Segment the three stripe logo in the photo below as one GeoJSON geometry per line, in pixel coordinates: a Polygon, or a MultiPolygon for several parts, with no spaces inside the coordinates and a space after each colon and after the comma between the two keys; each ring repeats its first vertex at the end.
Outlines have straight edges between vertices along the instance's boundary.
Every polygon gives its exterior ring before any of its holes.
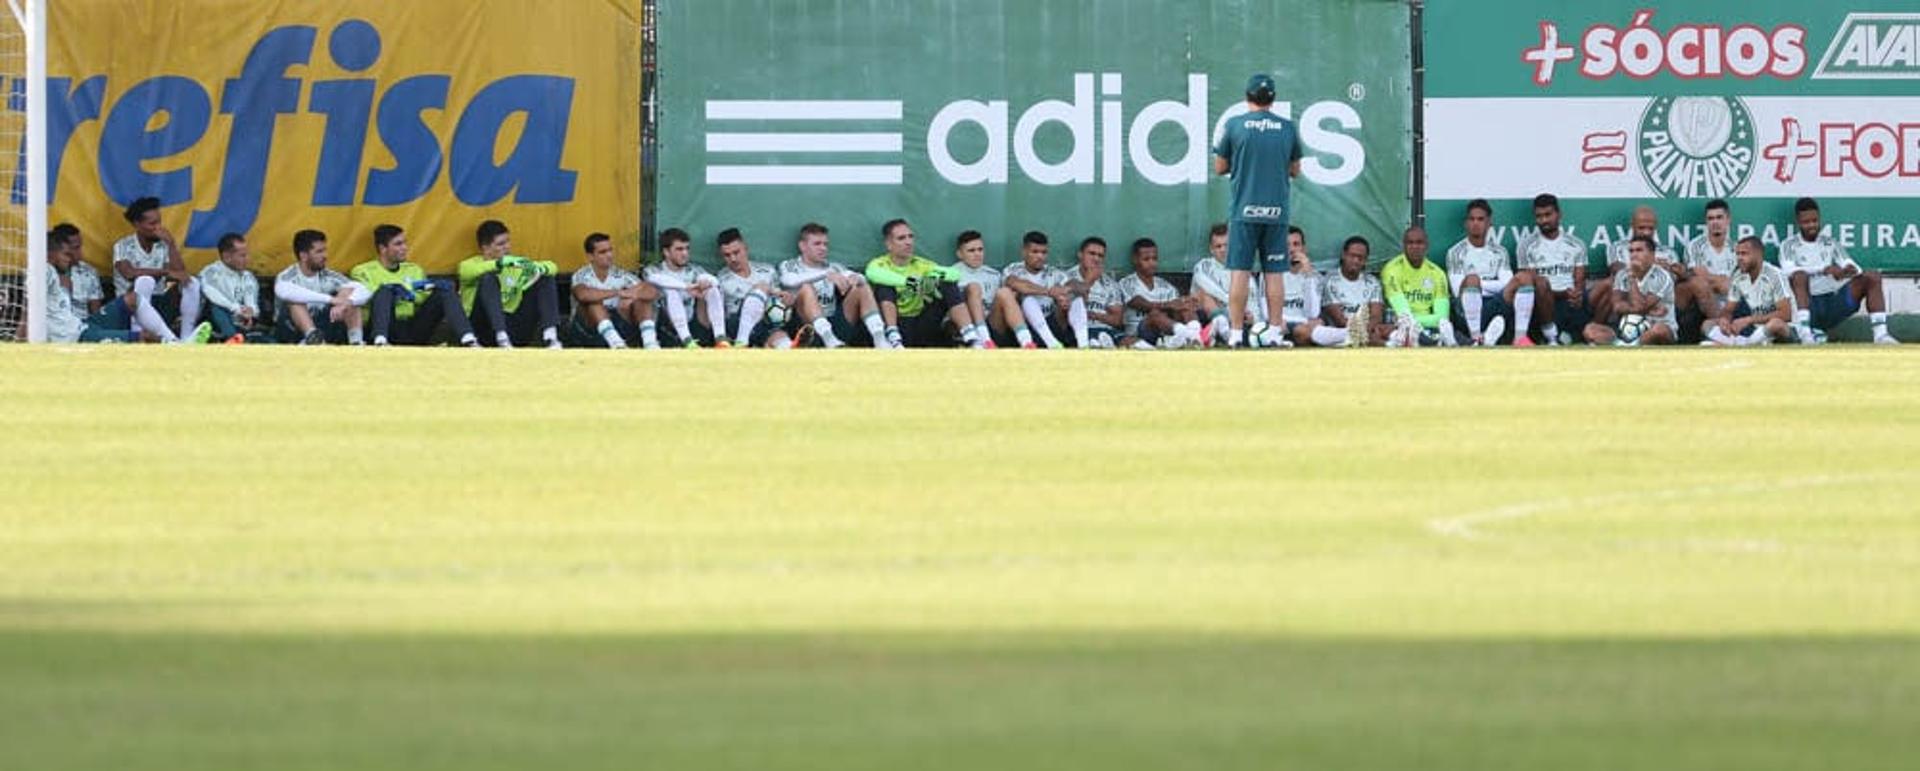
{"type": "Polygon", "coordinates": [[[903,102],[896,100],[708,100],[704,106],[709,129],[704,139],[707,156],[706,184],[713,186],[785,186],[808,185],[839,186],[897,186],[903,183],[903,135],[898,128],[904,117],[903,102]],[[769,132],[751,130],[773,124],[801,123],[821,130],[769,132]],[[790,159],[832,159],[832,162],[786,162],[790,159]],[[893,131],[875,131],[873,126],[892,124],[893,131]]]}

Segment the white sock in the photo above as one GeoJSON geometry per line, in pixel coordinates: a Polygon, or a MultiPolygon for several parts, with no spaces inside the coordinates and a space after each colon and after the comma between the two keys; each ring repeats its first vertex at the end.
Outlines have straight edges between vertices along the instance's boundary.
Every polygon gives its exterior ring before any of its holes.
{"type": "Polygon", "coordinates": [[[1323,347],[1337,347],[1345,344],[1349,338],[1346,329],[1324,326],[1316,326],[1310,333],[1313,344],[1323,347]]]}
{"type": "Polygon", "coordinates": [[[829,319],[823,316],[815,319],[810,326],[826,348],[836,348],[843,347],[844,343],[834,334],[833,327],[829,319]]]}
{"type": "Polygon", "coordinates": [[[1876,338],[1889,336],[1887,325],[1887,313],[1871,313],[1869,316],[1873,332],[1876,338]]]}
{"type": "Polygon", "coordinates": [[[1216,341],[1223,341],[1227,339],[1230,325],[1224,313],[1217,313],[1212,317],[1209,327],[1210,333],[1216,341]]]}
{"type": "Polygon", "coordinates": [[[1034,344],[1033,334],[1026,327],[1022,326],[1015,329],[1014,333],[1018,342],[1023,348],[1034,344]]]}
{"type": "Polygon", "coordinates": [[[1767,330],[1764,326],[1757,326],[1745,339],[1748,345],[1759,345],[1765,343],[1769,334],[1767,330]]]}
{"type": "Polygon", "coordinates": [[[982,342],[976,325],[968,324],[961,329],[960,332],[963,343],[968,346],[977,348],[982,346],[982,342]]]}
{"type": "Polygon", "coordinates": [[[664,293],[667,314],[677,336],[683,344],[694,339],[690,330],[686,301],[686,297],[680,290],[668,289],[664,293]]]}
{"type": "Polygon", "coordinates": [[[1484,298],[1478,288],[1465,287],[1460,296],[1464,316],[1467,322],[1470,338],[1480,338],[1485,330],[1482,321],[1483,304],[1484,298]]]}
{"type": "Polygon", "coordinates": [[[553,327],[547,327],[542,332],[542,340],[550,344],[558,342],[558,338],[557,329],[553,327]]]}
{"type": "Polygon", "coordinates": [[[765,295],[755,292],[749,294],[742,303],[738,328],[735,337],[735,345],[742,347],[748,346],[753,329],[759,324],[765,313],[767,305],[765,295]]]}
{"type": "Polygon", "coordinates": [[[1046,347],[1052,349],[1061,347],[1061,343],[1053,333],[1050,327],[1046,314],[1042,309],[1038,298],[1029,296],[1021,299],[1021,306],[1023,314],[1028,326],[1046,347]]]}
{"type": "Polygon", "coordinates": [[[497,332],[495,337],[497,346],[501,348],[513,348],[510,336],[505,332],[497,332]]]}
{"type": "Polygon", "coordinates": [[[1543,326],[1543,331],[1548,340],[1549,344],[1557,344],[1559,341],[1559,330],[1556,323],[1548,323],[1543,326]]]}
{"type": "Polygon", "coordinates": [[[880,338],[876,338],[876,347],[883,346],[887,348],[897,349],[904,348],[904,339],[896,325],[885,328],[884,336],[880,338]]]}
{"type": "Polygon", "coordinates": [[[706,306],[708,326],[717,338],[724,336],[726,311],[723,294],[717,285],[708,289],[704,294],[706,306]]]}
{"type": "Polygon", "coordinates": [[[1793,315],[1793,323],[1798,326],[1804,327],[1809,326],[1811,317],[1810,310],[1796,310],[1793,315]]]}
{"type": "Polygon", "coordinates": [[[1530,332],[1535,300],[1535,291],[1530,287],[1522,287],[1516,291],[1514,304],[1515,332],[1515,340],[1529,336],[1530,332]]]}
{"type": "Polygon", "coordinates": [[[1745,338],[1737,338],[1725,332],[1718,327],[1713,327],[1707,334],[1708,339],[1715,343],[1725,346],[1738,346],[1746,344],[1745,338]]]}
{"type": "Polygon", "coordinates": [[[1229,328],[1228,333],[1228,345],[1231,347],[1238,347],[1244,343],[1244,330],[1235,328],[1229,328]]]}
{"type": "Polygon", "coordinates": [[[611,320],[602,320],[595,329],[606,342],[610,348],[625,348],[626,344],[619,334],[615,325],[611,320]]]}
{"type": "Polygon", "coordinates": [[[880,314],[876,311],[866,314],[863,318],[863,324],[869,332],[872,339],[877,343],[885,338],[887,329],[880,314]]]}
{"type": "Polygon", "coordinates": [[[657,323],[651,319],[640,323],[640,330],[643,346],[650,349],[659,347],[659,343],[657,331],[657,323]]]}
{"type": "Polygon", "coordinates": [[[1182,332],[1185,344],[1198,345],[1204,341],[1205,329],[1197,320],[1182,323],[1179,328],[1182,332]]]}
{"type": "Polygon", "coordinates": [[[133,290],[136,296],[135,318],[142,329],[159,337],[163,342],[172,343],[179,339],[168,326],[152,304],[151,297],[156,286],[155,280],[149,276],[141,276],[134,281],[133,290]]]}
{"type": "Polygon", "coordinates": [[[990,328],[985,322],[974,324],[977,337],[981,342],[983,346],[987,343],[992,341],[992,336],[990,328]]]}
{"type": "Polygon", "coordinates": [[[347,340],[350,345],[359,345],[364,343],[364,331],[360,328],[349,328],[347,332],[347,340]]]}
{"type": "Polygon", "coordinates": [[[1075,338],[1077,347],[1081,349],[1087,348],[1090,342],[1089,331],[1089,318],[1088,309],[1084,298],[1077,297],[1072,300],[1068,310],[1069,325],[1075,338]]]}
{"type": "Polygon", "coordinates": [[[197,279],[190,279],[181,287],[180,318],[179,336],[184,337],[190,336],[198,324],[202,306],[200,284],[197,279]]]}

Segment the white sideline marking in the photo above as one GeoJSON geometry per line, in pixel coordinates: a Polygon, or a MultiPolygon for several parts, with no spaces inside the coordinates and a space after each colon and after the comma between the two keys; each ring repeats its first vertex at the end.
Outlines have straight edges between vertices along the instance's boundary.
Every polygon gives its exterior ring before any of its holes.
{"type": "Polygon", "coordinates": [[[1890,478],[1890,474],[1857,474],[1853,475],[1820,475],[1742,484],[1701,485],[1659,490],[1577,497],[1554,498],[1520,502],[1461,516],[1429,520],[1428,529],[1441,536],[1469,540],[1481,540],[1489,537],[1478,528],[1535,517],[1549,511],[1650,501],[1671,501],[1731,494],[1757,494],[1825,487],[1890,478]]]}

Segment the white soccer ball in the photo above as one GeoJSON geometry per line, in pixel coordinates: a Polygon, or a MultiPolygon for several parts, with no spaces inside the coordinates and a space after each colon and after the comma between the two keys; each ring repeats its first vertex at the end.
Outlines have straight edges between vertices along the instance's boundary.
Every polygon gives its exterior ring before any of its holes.
{"type": "Polygon", "coordinates": [[[1618,325],[1618,336],[1623,343],[1634,344],[1638,342],[1651,325],[1644,315],[1630,314],[1622,317],[1618,325]]]}
{"type": "Polygon", "coordinates": [[[1669,113],[1669,129],[1674,145],[1687,155],[1697,158],[1707,158],[1716,155],[1727,143],[1732,132],[1733,114],[1725,99],[1714,97],[1681,97],[1674,100],[1669,113]]]}
{"type": "Polygon", "coordinates": [[[1254,348],[1268,347],[1266,341],[1271,330],[1270,324],[1262,322],[1256,322],[1248,331],[1247,341],[1250,346],[1254,348]]]}
{"type": "Polygon", "coordinates": [[[787,307],[781,302],[776,300],[767,310],[766,317],[769,323],[776,327],[784,326],[787,319],[787,307]]]}

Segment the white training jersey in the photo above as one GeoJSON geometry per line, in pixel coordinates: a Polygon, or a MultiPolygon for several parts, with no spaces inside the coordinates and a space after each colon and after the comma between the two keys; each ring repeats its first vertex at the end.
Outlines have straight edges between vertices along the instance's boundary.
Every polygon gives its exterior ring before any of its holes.
{"type": "Polygon", "coordinates": [[[199,275],[203,297],[210,303],[231,313],[240,313],[242,308],[251,309],[256,317],[264,316],[258,308],[260,293],[257,277],[250,271],[235,270],[218,260],[205,266],[199,275]]]}
{"type": "MultiPolygon", "coordinates": [[[[1630,262],[1630,252],[1631,240],[1615,242],[1608,247],[1608,270],[1612,273],[1622,272],[1630,262]]],[[[1673,250],[1656,242],[1655,265],[1660,266],[1679,263],[1679,258],[1673,250]]]]}
{"type": "Polygon", "coordinates": [[[1116,289],[1124,303],[1128,303],[1124,313],[1125,335],[1137,337],[1140,324],[1147,314],[1132,307],[1130,303],[1136,298],[1155,303],[1171,302],[1179,298],[1179,292],[1172,282],[1162,277],[1154,277],[1150,283],[1136,273],[1127,275],[1117,280],[1116,289]]]}
{"type": "MultiPolygon", "coordinates": [[[[351,283],[351,278],[330,269],[323,269],[312,275],[304,274],[297,263],[283,270],[276,278],[276,283],[285,282],[315,292],[331,296],[337,293],[341,287],[351,283]]],[[[327,311],[329,303],[307,303],[307,308],[316,315],[327,311]]],[[[279,300],[280,304],[291,304],[284,300],[279,300]]]]}
{"type": "Polygon", "coordinates": [[[771,289],[779,286],[777,270],[773,267],[765,264],[749,262],[746,276],[724,266],[716,273],[728,316],[738,316],[746,298],[759,288],[764,287],[771,289]]]}
{"type": "Polygon", "coordinates": [[[53,343],[73,343],[78,341],[85,327],[85,317],[84,308],[76,308],[72,297],[61,284],[56,271],[46,270],[47,300],[45,307],[47,340],[53,343]]]}
{"type": "MultiPolygon", "coordinates": [[[[1085,281],[1078,270],[1063,271],[1068,284],[1086,283],[1087,292],[1086,303],[1090,313],[1105,313],[1115,305],[1124,305],[1124,299],[1120,293],[1118,282],[1115,278],[1104,273],[1099,274],[1093,281],[1085,281]]],[[[1094,329],[1106,329],[1105,325],[1097,320],[1090,323],[1094,329]]]]}
{"type": "Polygon", "coordinates": [[[980,285],[982,300],[989,311],[994,305],[995,295],[1004,282],[1001,271],[991,266],[983,264],[980,268],[970,268],[962,263],[955,263],[953,267],[957,272],[959,277],[957,282],[963,291],[967,285],[980,285]]]}
{"type": "Polygon", "coordinates": [[[1823,295],[1835,292],[1848,285],[1851,279],[1835,279],[1824,272],[1829,266],[1858,269],[1858,264],[1853,260],[1845,247],[1830,236],[1824,234],[1810,243],[1796,233],[1781,243],[1779,251],[1779,265],[1785,275],[1790,276],[1795,273],[1806,273],[1809,277],[1808,289],[1811,295],[1823,295]]]}
{"type": "Polygon", "coordinates": [[[648,266],[642,271],[644,279],[661,289],[663,295],[659,304],[666,302],[665,292],[670,291],[678,291],[682,293],[682,302],[689,317],[694,313],[696,299],[695,293],[687,290],[671,290],[657,283],[661,280],[684,284],[690,288],[702,279],[714,279],[713,275],[704,269],[691,263],[677,269],[663,263],[648,266]]]}
{"type": "Polygon", "coordinates": [[[1326,275],[1323,281],[1323,306],[1339,305],[1349,317],[1364,306],[1384,302],[1382,285],[1378,277],[1362,272],[1357,279],[1348,279],[1341,271],[1335,271],[1326,275]]]}
{"type": "Polygon", "coordinates": [[[151,249],[141,249],[137,235],[131,234],[116,242],[113,248],[113,262],[116,266],[113,272],[115,291],[116,296],[123,295],[132,290],[132,280],[122,277],[117,269],[118,264],[124,262],[137,269],[152,270],[166,269],[169,258],[169,254],[165,242],[156,240],[151,249]]]}
{"type": "Polygon", "coordinates": [[[1777,267],[1763,262],[1758,276],[1752,276],[1743,271],[1736,270],[1729,280],[1729,291],[1727,301],[1731,303],[1745,303],[1751,314],[1763,314],[1773,312],[1784,299],[1791,305],[1792,295],[1784,272],[1777,267]]]}
{"type": "Polygon", "coordinates": [[[1668,271],[1655,267],[1649,269],[1645,277],[1636,281],[1629,270],[1622,270],[1614,276],[1613,285],[1616,292],[1627,293],[1636,282],[1642,293],[1658,296],[1661,306],[1648,316],[1649,320],[1675,326],[1675,284],[1672,276],[1668,271]]]}
{"type": "MultiPolygon", "coordinates": [[[[1071,280],[1069,271],[1044,265],[1039,270],[1029,270],[1023,262],[1017,262],[1008,266],[1002,271],[1003,283],[1018,279],[1034,284],[1044,289],[1049,289],[1066,284],[1071,280]]],[[[1036,298],[1044,312],[1053,313],[1054,301],[1050,296],[1041,295],[1036,298]]]]}
{"type": "MultiPolygon", "coordinates": [[[[610,266],[605,277],[601,277],[591,265],[587,265],[574,272],[570,286],[585,287],[596,290],[614,292],[623,291],[641,283],[639,275],[615,266],[610,266]]],[[[610,297],[602,300],[602,305],[613,309],[618,303],[618,297],[610,297]]]]}
{"type": "Polygon", "coordinates": [[[844,266],[830,261],[820,265],[809,264],[803,257],[796,257],[780,263],[778,270],[781,285],[788,290],[797,291],[804,286],[811,286],[816,294],[823,316],[830,316],[838,312],[840,299],[833,283],[828,277],[834,275],[857,275],[844,266]],[[819,278],[806,281],[806,277],[820,274],[819,278]]]}
{"type": "Polygon", "coordinates": [[[1192,270],[1193,287],[1211,297],[1214,301],[1223,305],[1229,302],[1229,293],[1231,286],[1231,273],[1221,261],[1210,256],[1195,263],[1192,270]]]}
{"type": "Polygon", "coordinates": [[[1573,287],[1575,269],[1587,265],[1589,247],[1584,242],[1563,228],[1557,238],[1547,239],[1535,232],[1529,231],[1520,239],[1515,257],[1517,270],[1532,270],[1548,280],[1549,288],[1556,293],[1569,291],[1573,287]]]}
{"type": "Polygon", "coordinates": [[[1510,255],[1502,245],[1490,238],[1481,246],[1474,246],[1470,240],[1464,239],[1457,243],[1448,251],[1446,261],[1452,292],[1459,296],[1464,280],[1469,276],[1479,277],[1481,294],[1488,295],[1501,293],[1511,280],[1513,272],[1510,255]]]}
{"type": "Polygon", "coordinates": [[[76,261],[71,267],[68,274],[71,288],[68,294],[78,310],[82,313],[88,312],[91,303],[96,301],[105,302],[104,289],[100,274],[90,264],[76,261]]]}
{"type": "Polygon", "coordinates": [[[1712,246],[1709,237],[1703,234],[1690,242],[1687,247],[1685,257],[1685,264],[1688,268],[1715,276],[1731,276],[1737,269],[1736,241],[1730,236],[1726,239],[1723,248],[1717,249],[1712,246]]]}
{"type": "Polygon", "coordinates": [[[1291,325],[1306,322],[1311,314],[1308,299],[1313,298],[1317,302],[1320,292],[1320,275],[1316,272],[1303,273],[1295,271],[1286,273],[1283,286],[1285,307],[1282,316],[1283,320],[1291,325]]]}

